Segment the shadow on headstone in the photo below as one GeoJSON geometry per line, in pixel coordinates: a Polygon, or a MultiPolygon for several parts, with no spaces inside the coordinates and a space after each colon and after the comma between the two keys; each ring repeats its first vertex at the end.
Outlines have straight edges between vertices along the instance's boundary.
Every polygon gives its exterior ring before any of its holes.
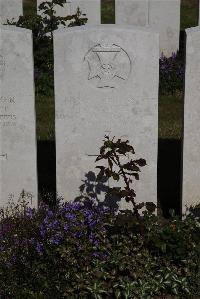
{"type": "Polygon", "coordinates": [[[181,140],[171,139],[159,139],[158,152],[158,202],[165,218],[170,216],[169,212],[170,208],[174,210],[176,214],[180,215],[181,199],[181,176],[180,178],[181,170],[181,140]]]}
{"type": "MultiPolygon", "coordinates": [[[[159,139],[158,158],[158,199],[159,205],[165,217],[169,217],[169,210],[171,209],[175,210],[176,214],[180,214],[181,192],[181,181],[180,177],[181,169],[181,140],[169,139],[159,139]]],[[[55,204],[56,200],[56,166],[55,141],[38,141],[38,181],[40,198],[45,202],[49,204],[55,204]]],[[[108,181],[106,177],[102,178],[102,180],[98,183],[95,173],[91,171],[85,174],[85,175],[79,188],[80,192],[80,197],[78,197],[74,200],[82,200],[95,202],[100,206],[110,207],[113,210],[117,210],[119,206],[119,198],[106,196],[106,192],[108,191],[108,181]]]]}
{"type": "Polygon", "coordinates": [[[89,171],[89,172],[85,174],[85,178],[82,181],[82,183],[79,188],[80,194],[81,195],[76,198],[75,197],[75,201],[80,201],[80,200],[86,203],[88,202],[92,202],[97,204],[97,206],[102,207],[108,208],[112,211],[116,211],[119,207],[118,203],[120,200],[117,196],[111,195],[109,195],[108,190],[109,192],[109,187],[108,178],[104,176],[100,179],[102,180],[97,180],[97,177],[95,173],[91,171],[89,171]]]}
{"type": "Polygon", "coordinates": [[[189,210],[190,214],[191,214],[195,217],[200,217],[200,204],[194,207],[190,207],[189,210]]]}

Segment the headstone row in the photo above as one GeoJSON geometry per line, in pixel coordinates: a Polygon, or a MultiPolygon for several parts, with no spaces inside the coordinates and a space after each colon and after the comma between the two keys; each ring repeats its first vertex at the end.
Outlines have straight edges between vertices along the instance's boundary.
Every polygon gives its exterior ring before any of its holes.
{"type": "Polygon", "coordinates": [[[180,0],[115,0],[115,14],[116,24],[123,25],[127,25],[148,26],[152,29],[160,34],[160,54],[164,53],[163,54],[168,57],[172,55],[173,52],[177,52],[179,48],[180,21],[180,0]]]}
{"type": "MultiPolygon", "coordinates": [[[[115,136],[128,139],[134,145],[137,157],[146,158],[147,165],[143,170],[136,185],[137,201],[151,201],[157,204],[157,155],[158,133],[158,98],[159,66],[159,35],[153,31],[136,27],[111,25],[100,26],[87,26],[58,30],[54,34],[54,51],[56,122],[57,180],[57,192],[67,200],[72,200],[79,195],[79,186],[86,175],[94,170],[94,161],[102,142],[104,135],[115,136]]],[[[0,194],[1,206],[6,204],[9,198],[17,201],[23,189],[28,194],[32,195],[32,205],[37,207],[36,143],[33,74],[32,36],[30,30],[8,26],[2,26],[0,32],[0,194]]],[[[200,145],[199,130],[200,118],[199,91],[200,81],[200,26],[187,30],[187,55],[186,63],[184,133],[183,162],[183,206],[197,203],[199,199],[199,190],[200,164],[199,159],[200,145]]],[[[119,208],[127,208],[125,201],[119,208]]]]}
{"type": "MultiPolygon", "coordinates": [[[[160,34],[160,54],[164,54],[166,56],[171,56],[173,52],[177,52],[179,45],[180,21],[180,0],[115,0],[115,23],[118,25],[145,26],[149,27],[160,34]]],[[[57,6],[57,15],[60,16],[73,15],[76,11],[78,6],[82,12],[85,13],[88,19],[88,24],[96,25],[101,24],[101,0],[67,0],[66,5],[65,3],[64,7],[57,6]]],[[[38,7],[44,0],[38,0],[38,7]]],[[[42,11],[38,10],[38,13],[42,13],[42,11]]]]}

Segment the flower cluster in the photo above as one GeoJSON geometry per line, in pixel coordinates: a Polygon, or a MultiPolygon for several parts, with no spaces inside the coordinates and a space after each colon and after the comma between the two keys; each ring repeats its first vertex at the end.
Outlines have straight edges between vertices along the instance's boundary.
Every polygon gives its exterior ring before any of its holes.
{"type": "Polygon", "coordinates": [[[184,64],[183,57],[180,56],[180,54],[172,53],[172,56],[168,58],[166,57],[162,54],[160,58],[160,93],[163,94],[168,93],[173,94],[178,91],[181,92],[183,89],[183,85],[185,69],[184,64]]]}
{"type": "MultiPolygon", "coordinates": [[[[1,250],[3,252],[7,250],[8,241],[16,247],[16,251],[18,250],[28,254],[30,253],[38,255],[38,257],[43,257],[52,247],[57,248],[60,246],[71,246],[74,252],[79,252],[84,249],[85,244],[87,246],[87,250],[91,256],[98,255],[98,248],[105,233],[105,229],[103,223],[106,213],[106,209],[93,206],[86,206],[82,203],[71,202],[73,203],[61,203],[56,208],[52,209],[45,205],[42,205],[38,211],[30,208],[26,208],[23,216],[16,219],[5,219],[1,222],[0,231],[1,250]]],[[[6,255],[8,259],[16,262],[16,257],[10,256],[6,255]]]]}
{"type": "Polygon", "coordinates": [[[199,264],[199,241],[200,231],[199,218],[188,217],[183,221],[177,218],[168,222],[159,222],[155,215],[144,211],[144,237],[138,233],[138,223],[131,213],[125,213],[114,215],[105,208],[86,203],[74,202],[72,203],[61,203],[51,208],[43,204],[38,210],[25,207],[22,211],[2,216],[0,222],[0,298],[113,298],[152,298],[159,295],[177,295],[181,298],[185,298],[189,295],[194,295],[194,298],[199,298],[198,282],[199,264]]]}

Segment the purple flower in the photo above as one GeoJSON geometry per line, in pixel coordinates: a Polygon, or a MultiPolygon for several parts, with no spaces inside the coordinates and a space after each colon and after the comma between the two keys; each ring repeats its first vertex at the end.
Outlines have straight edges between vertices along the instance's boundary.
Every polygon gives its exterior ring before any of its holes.
{"type": "Polygon", "coordinates": [[[36,246],[36,250],[37,252],[40,256],[43,255],[43,244],[41,242],[37,242],[36,246]]]}
{"type": "Polygon", "coordinates": [[[172,59],[176,59],[177,56],[175,52],[172,52],[172,57],[171,55],[172,59]]]}
{"type": "Polygon", "coordinates": [[[47,213],[47,217],[49,218],[53,217],[53,213],[50,209],[47,213]]]}
{"type": "Polygon", "coordinates": [[[95,253],[92,253],[92,256],[96,258],[100,258],[101,256],[101,254],[97,252],[93,252],[95,253]]]}
{"type": "Polygon", "coordinates": [[[52,236],[49,240],[50,243],[54,245],[59,245],[60,241],[61,241],[62,237],[61,233],[57,233],[56,235],[52,236]]]}
{"type": "Polygon", "coordinates": [[[43,238],[46,234],[46,230],[44,226],[42,224],[40,227],[40,234],[43,238]]]}
{"type": "Polygon", "coordinates": [[[96,252],[96,251],[92,253],[92,257],[97,258],[101,260],[106,260],[107,256],[107,255],[101,252],[96,252]]]}
{"type": "Polygon", "coordinates": [[[43,222],[46,226],[49,222],[48,216],[47,218],[46,216],[43,222]]]}
{"type": "Polygon", "coordinates": [[[91,233],[89,237],[90,243],[91,241],[92,245],[97,246],[99,245],[99,241],[96,237],[94,233],[91,233]]]}
{"type": "Polygon", "coordinates": [[[69,214],[67,213],[66,215],[65,213],[65,218],[66,218],[71,221],[75,221],[77,217],[75,216],[77,215],[73,214],[69,213],[69,214]]]}
{"type": "Polygon", "coordinates": [[[28,218],[33,219],[35,212],[35,210],[29,207],[30,208],[27,208],[25,213],[28,218]]]}
{"type": "Polygon", "coordinates": [[[96,220],[92,220],[89,224],[89,227],[92,228],[94,228],[99,222],[99,220],[95,219],[96,220]]]}
{"type": "Polygon", "coordinates": [[[83,232],[78,232],[72,235],[76,238],[81,238],[83,236],[83,232]]]}
{"type": "Polygon", "coordinates": [[[16,256],[13,255],[10,259],[10,263],[13,264],[15,264],[17,259],[16,256]]]}
{"type": "Polygon", "coordinates": [[[67,231],[69,230],[69,226],[66,222],[64,225],[64,230],[67,231]]]}
{"type": "Polygon", "coordinates": [[[72,202],[70,203],[65,203],[63,207],[64,211],[66,212],[79,211],[83,209],[83,204],[78,202],[72,202]]]}
{"type": "Polygon", "coordinates": [[[55,221],[50,222],[47,227],[49,230],[53,230],[58,228],[59,224],[59,221],[57,220],[53,220],[55,221]]]}

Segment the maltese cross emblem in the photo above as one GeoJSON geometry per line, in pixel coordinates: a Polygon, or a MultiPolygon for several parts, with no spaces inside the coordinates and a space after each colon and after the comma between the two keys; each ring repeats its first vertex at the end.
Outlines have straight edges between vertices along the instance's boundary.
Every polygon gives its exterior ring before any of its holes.
{"type": "Polygon", "coordinates": [[[88,80],[92,82],[97,88],[115,88],[119,86],[128,79],[130,74],[131,68],[131,62],[129,57],[127,53],[120,47],[116,45],[108,46],[101,45],[97,45],[90,50],[86,55],[84,59],[88,64],[89,71],[88,76],[88,80]]]}

